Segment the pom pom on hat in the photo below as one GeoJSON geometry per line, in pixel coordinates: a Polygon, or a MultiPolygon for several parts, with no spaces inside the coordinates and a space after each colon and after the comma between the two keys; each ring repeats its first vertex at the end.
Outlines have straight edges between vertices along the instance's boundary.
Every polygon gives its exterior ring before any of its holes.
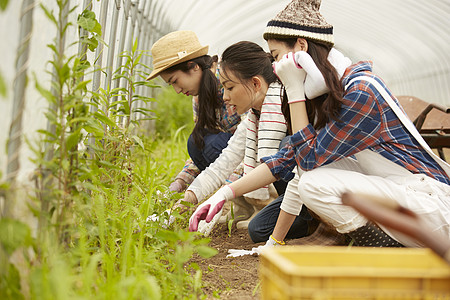
{"type": "Polygon", "coordinates": [[[319,43],[325,44],[330,46],[334,46],[333,30],[333,26],[329,24],[319,12],[321,0],[292,0],[286,7],[286,8],[276,15],[275,18],[269,21],[263,35],[264,39],[266,40],[274,38],[295,38],[299,37],[313,40],[319,43]]]}

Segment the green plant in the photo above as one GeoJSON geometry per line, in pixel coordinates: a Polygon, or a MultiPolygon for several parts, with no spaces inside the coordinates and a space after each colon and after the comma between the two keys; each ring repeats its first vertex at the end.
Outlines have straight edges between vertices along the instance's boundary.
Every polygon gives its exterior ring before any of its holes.
{"type": "MultiPolygon", "coordinates": [[[[196,299],[202,296],[201,285],[202,271],[188,260],[196,253],[207,258],[218,252],[208,247],[208,240],[185,230],[187,220],[175,212],[176,220],[168,229],[163,227],[164,216],[159,222],[145,221],[150,214],[160,214],[179,200],[180,195],[163,192],[172,178],[182,167],[187,156],[185,145],[188,133],[185,126],[180,126],[163,140],[138,135],[139,120],[132,118],[137,112],[147,118],[150,111],[136,105],[137,101],[147,102],[152,100],[137,93],[139,86],[153,87],[145,80],[147,69],[140,62],[144,53],[138,50],[136,41],[131,52],[121,54],[127,59],[117,76],[124,79],[126,86],[115,89],[92,91],[88,90],[89,82],[83,79],[86,72],[98,72],[83,54],[66,57],[62,41],[69,24],[63,22],[75,9],[65,10],[68,0],[55,0],[58,5],[56,13],[41,7],[57,29],[58,36],[49,47],[54,55],[50,63],[54,70],[51,88],[45,88],[43,83],[36,81],[35,87],[50,105],[46,116],[50,126],[45,130],[40,130],[43,139],[32,145],[35,153],[34,161],[38,170],[36,177],[36,205],[31,207],[39,219],[39,234],[34,240],[26,233],[29,228],[14,221],[0,224],[0,234],[6,229],[18,236],[16,240],[9,235],[3,235],[1,251],[7,251],[8,257],[15,251],[31,247],[36,256],[25,256],[26,271],[22,272],[8,262],[1,274],[0,295],[37,299],[196,299]],[[27,286],[22,288],[20,282],[27,286]]],[[[79,26],[93,21],[94,26],[83,26],[84,30],[99,30],[90,13],[84,12],[78,18],[79,26]]]]}
{"type": "Polygon", "coordinates": [[[77,18],[77,24],[82,28],[87,31],[87,36],[80,36],[80,43],[86,45],[90,51],[94,51],[98,46],[99,42],[103,43],[103,40],[101,38],[102,30],[101,25],[96,19],[95,12],[85,9],[77,18]]]}
{"type": "Polygon", "coordinates": [[[138,107],[134,104],[139,101],[146,103],[153,101],[153,99],[136,93],[138,87],[145,86],[148,88],[158,87],[145,79],[149,76],[149,72],[145,70],[149,68],[140,62],[145,52],[137,50],[138,42],[136,38],[130,53],[125,52],[120,55],[125,58],[125,64],[116,71],[114,79],[124,79],[127,85],[112,90],[113,96],[119,98],[104,110],[107,111],[114,111],[122,114],[125,119],[124,127],[128,128],[132,122],[132,115],[140,114],[144,117],[140,120],[149,119],[151,110],[144,107],[138,107]]]}
{"type": "Polygon", "coordinates": [[[156,121],[155,127],[158,134],[163,138],[170,138],[171,135],[181,127],[185,126],[187,131],[191,132],[194,126],[192,107],[192,102],[189,98],[182,94],[177,94],[172,87],[169,86],[162,89],[156,100],[157,108],[155,111],[156,121]]]}
{"type": "Polygon", "coordinates": [[[0,71],[0,97],[6,97],[7,95],[7,89],[5,81],[0,71]]]}
{"type": "Polygon", "coordinates": [[[231,217],[228,221],[227,219],[228,232],[228,236],[231,237],[232,226],[235,218],[234,215],[234,207],[233,203],[231,203],[230,208],[230,215],[231,217]]]}
{"type": "Polygon", "coordinates": [[[0,221],[0,299],[22,299],[24,298],[21,292],[21,288],[20,275],[18,270],[14,264],[10,262],[11,255],[17,250],[25,248],[33,245],[33,241],[30,228],[26,224],[10,218],[1,218],[0,221]]]}

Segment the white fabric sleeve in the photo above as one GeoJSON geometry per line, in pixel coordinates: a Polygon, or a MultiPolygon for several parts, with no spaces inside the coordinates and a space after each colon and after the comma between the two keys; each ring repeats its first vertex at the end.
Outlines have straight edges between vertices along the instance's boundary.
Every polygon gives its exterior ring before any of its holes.
{"type": "MultiPolygon", "coordinates": [[[[288,184],[285,192],[283,200],[280,206],[282,210],[290,214],[296,215],[298,216],[302,208],[303,203],[299,195],[298,188],[300,176],[305,172],[297,166],[297,167],[293,169],[294,177],[288,184]]],[[[348,157],[334,162],[325,166],[320,167],[323,168],[339,168],[339,169],[355,171],[360,173],[364,173],[363,172],[358,162],[354,158],[348,157]]]]}
{"type": "Polygon", "coordinates": [[[287,186],[280,208],[284,211],[290,214],[298,216],[302,208],[303,203],[300,198],[298,190],[298,186],[300,177],[303,171],[297,167],[298,168],[294,168],[294,178],[290,180],[287,186]]]}
{"type": "Polygon", "coordinates": [[[227,146],[215,161],[208,166],[204,171],[200,173],[192,183],[187,190],[193,192],[196,196],[199,202],[219,188],[234,170],[242,161],[244,157],[246,138],[246,134],[248,125],[248,121],[246,117],[238,126],[235,132],[228,142],[227,146]]]}

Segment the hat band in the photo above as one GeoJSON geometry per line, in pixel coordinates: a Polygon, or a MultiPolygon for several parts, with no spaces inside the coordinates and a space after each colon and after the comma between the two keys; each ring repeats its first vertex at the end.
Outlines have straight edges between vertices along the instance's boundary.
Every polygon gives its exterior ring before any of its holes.
{"type": "Polygon", "coordinates": [[[298,30],[286,28],[276,27],[267,27],[264,33],[263,37],[267,40],[271,38],[280,38],[299,37],[308,38],[316,41],[321,42],[332,45],[334,44],[334,39],[332,34],[324,34],[298,30]]]}
{"type": "Polygon", "coordinates": [[[333,34],[333,27],[314,27],[296,24],[288,22],[271,20],[273,21],[268,21],[267,27],[279,27],[292,29],[311,32],[315,33],[326,34],[333,34]]]}
{"type": "Polygon", "coordinates": [[[164,59],[154,63],[154,67],[156,68],[159,68],[172,62],[175,60],[180,59],[188,55],[187,50],[179,52],[175,55],[164,59]]]}

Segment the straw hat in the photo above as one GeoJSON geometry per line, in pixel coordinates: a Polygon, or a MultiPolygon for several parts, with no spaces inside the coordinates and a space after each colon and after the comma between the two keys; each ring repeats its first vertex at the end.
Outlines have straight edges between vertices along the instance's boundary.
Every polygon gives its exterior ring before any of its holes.
{"type": "Polygon", "coordinates": [[[148,80],[155,78],[163,71],[175,65],[207,54],[209,46],[202,46],[199,41],[195,33],[191,31],[174,31],[162,37],[156,42],[154,44],[151,49],[154,69],[147,79],[148,80]]]}
{"type": "Polygon", "coordinates": [[[319,12],[321,0],[292,0],[286,7],[286,8],[276,15],[275,18],[269,21],[262,37],[266,40],[274,38],[289,38],[298,37],[307,38],[323,44],[333,46],[334,42],[333,35],[333,26],[329,24],[319,12]]]}

